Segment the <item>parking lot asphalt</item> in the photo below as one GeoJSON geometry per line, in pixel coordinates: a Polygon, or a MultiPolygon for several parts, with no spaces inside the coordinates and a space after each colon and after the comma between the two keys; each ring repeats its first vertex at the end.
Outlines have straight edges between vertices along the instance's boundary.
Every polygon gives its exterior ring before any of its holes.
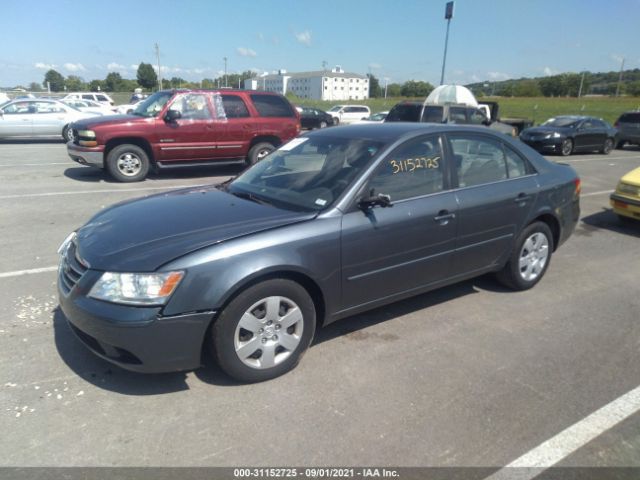
{"type": "MultiPolygon", "coordinates": [[[[574,236],[554,254],[546,276],[533,290],[515,293],[502,288],[490,277],[482,277],[340,321],[322,330],[296,370],[273,381],[252,385],[236,385],[210,364],[194,372],[144,376],[122,370],[95,357],[73,336],[57,306],[55,286],[56,249],[69,232],[86,222],[94,212],[115,202],[173,188],[221,181],[238,172],[238,167],[212,167],[164,172],[137,184],[115,184],[100,170],[79,166],[68,159],[63,142],[1,142],[0,151],[0,414],[0,466],[288,466],[292,465],[485,466],[497,467],[507,465],[640,385],[640,288],[638,281],[640,225],[620,225],[608,206],[608,195],[624,173],[640,165],[640,148],[617,150],[607,156],[592,154],[551,159],[570,163],[582,177],[582,217],[574,236]]],[[[607,425],[564,457],[559,466],[640,466],[640,414],[633,410],[621,421],[607,425]]]]}

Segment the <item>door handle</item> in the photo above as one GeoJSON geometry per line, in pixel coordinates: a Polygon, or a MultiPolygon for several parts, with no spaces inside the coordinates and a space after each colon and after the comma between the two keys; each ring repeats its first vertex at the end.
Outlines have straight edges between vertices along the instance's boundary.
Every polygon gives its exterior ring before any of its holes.
{"type": "Polygon", "coordinates": [[[513,200],[517,203],[524,203],[532,198],[530,197],[532,196],[521,193],[513,200]]]}
{"type": "Polygon", "coordinates": [[[448,221],[455,218],[455,213],[450,213],[446,210],[441,210],[443,211],[438,212],[438,215],[434,217],[434,220],[439,223],[443,225],[447,225],[448,221]]]}

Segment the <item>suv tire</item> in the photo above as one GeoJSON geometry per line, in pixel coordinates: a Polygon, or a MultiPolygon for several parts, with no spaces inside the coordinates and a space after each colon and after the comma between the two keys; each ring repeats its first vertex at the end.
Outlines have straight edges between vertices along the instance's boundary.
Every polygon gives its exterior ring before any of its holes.
{"type": "Polygon", "coordinates": [[[135,145],[129,144],[122,144],[112,149],[109,153],[106,160],[106,165],[107,169],[113,178],[121,182],[135,182],[144,180],[148,172],[150,163],[146,152],[141,148],[135,145]]]}
{"type": "Polygon", "coordinates": [[[253,146],[249,151],[247,157],[247,161],[248,165],[254,165],[276,149],[271,143],[265,142],[260,142],[253,146]]]}

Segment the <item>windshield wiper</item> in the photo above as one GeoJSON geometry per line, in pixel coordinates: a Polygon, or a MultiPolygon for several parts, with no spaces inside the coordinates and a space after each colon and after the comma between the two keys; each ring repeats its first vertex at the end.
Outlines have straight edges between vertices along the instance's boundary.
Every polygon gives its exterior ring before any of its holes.
{"type": "Polygon", "coordinates": [[[237,197],[252,201],[259,204],[268,205],[272,205],[272,202],[268,200],[251,193],[247,192],[242,192],[236,191],[234,192],[227,190],[228,192],[237,197]]]}

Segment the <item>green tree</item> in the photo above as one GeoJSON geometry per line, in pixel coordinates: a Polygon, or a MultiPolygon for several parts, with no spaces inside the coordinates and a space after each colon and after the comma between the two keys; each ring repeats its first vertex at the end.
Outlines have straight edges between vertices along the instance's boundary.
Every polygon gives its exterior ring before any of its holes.
{"type": "Polygon", "coordinates": [[[122,78],[120,74],[116,72],[110,72],[107,76],[104,81],[104,87],[106,91],[112,91],[110,92],[118,91],[122,91],[122,78]]]}
{"type": "Polygon", "coordinates": [[[68,91],[82,91],[86,89],[87,85],[81,77],[74,75],[69,75],[65,81],[65,85],[68,91]]]}
{"type": "Polygon", "coordinates": [[[151,64],[141,62],[138,68],[137,73],[137,81],[143,88],[147,89],[151,89],[156,88],[158,82],[158,78],[156,73],[151,64]]]}
{"type": "Polygon", "coordinates": [[[539,85],[536,80],[520,80],[514,87],[513,91],[513,95],[517,97],[534,97],[541,96],[541,90],[539,85]]]}
{"type": "Polygon", "coordinates": [[[104,82],[101,80],[96,80],[98,79],[90,81],[88,86],[90,91],[94,92],[96,91],[100,91],[105,89],[104,82]]]}
{"type": "Polygon", "coordinates": [[[213,79],[209,78],[203,78],[201,82],[201,88],[206,89],[211,89],[215,88],[215,82],[213,79]]]}
{"type": "Polygon", "coordinates": [[[431,91],[435,88],[430,83],[422,81],[417,81],[411,80],[406,82],[402,85],[401,92],[402,95],[408,97],[427,97],[431,91]]]}
{"type": "Polygon", "coordinates": [[[43,89],[42,85],[41,85],[36,82],[33,82],[29,84],[28,90],[32,92],[39,92],[43,90],[43,89]]]}
{"type": "Polygon", "coordinates": [[[635,96],[640,96],[640,80],[627,84],[626,92],[630,95],[635,96]]]}
{"type": "Polygon", "coordinates": [[[172,77],[169,83],[171,87],[174,88],[181,88],[185,86],[188,82],[184,79],[180,77],[172,77]]]}
{"type": "Polygon", "coordinates": [[[46,72],[44,79],[43,85],[46,89],[48,84],[51,91],[55,92],[59,92],[63,90],[65,81],[64,77],[58,72],[52,69],[46,72]]]}
{"type": "Polygon", "coordinates": [[[398,97],[402,95],[402,85],[401,85],[397,83],[392,83],[387,85],[387,97],[398,97]]]}

